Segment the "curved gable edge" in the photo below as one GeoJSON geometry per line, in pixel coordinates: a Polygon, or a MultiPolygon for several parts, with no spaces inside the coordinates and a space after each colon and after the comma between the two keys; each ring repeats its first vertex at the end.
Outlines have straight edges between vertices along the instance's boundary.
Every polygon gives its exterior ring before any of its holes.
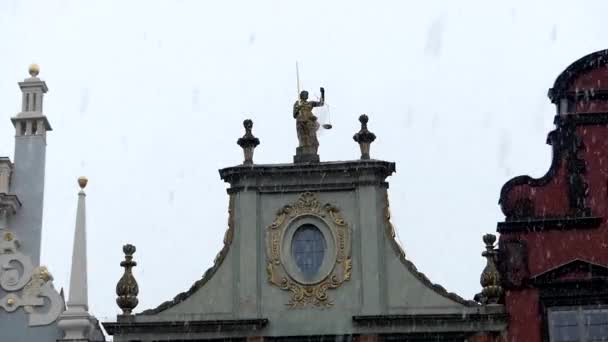
{"type": "Polygon", "coordinates": [[[554,130],[548,134],[546,143],[552,146],[552,156],[551,163],[547,172],[541,178],[534,178],[528,175],[517,176],[511,179],[504,184],[501,189],[498,203],[501,207],[501,211],[508,217],[514,216],[513,215],[512,211],[519,208],[510,208],[507,202],[509,194],[515,187],[523,185],[528,185],[532,187],[541,187],[547,185],[552,180],[553,180],[560,166],[560,161],[562,157],[560,146],[556,142],[558,133],[558,130],[554,130]]]}
{"type": "Polygon", "coordinates": [[[234,234],[234,195],[230,195],[228,214],[228,226],[223,239],[224,244],[221,250],[219,251],[214,260],[213,266],[206,270],[201,278],[195,282],[188,290],[178,294],[171,300],[165,301],[155,308],[145,310],[136,315],[155,315],[175,306],[184,301],[195,293],[205,285],[214,275],[221,266],[227,255],[233,240],[234,234]]]}
{"type": "Polygon", "coordinates": [[[608,64],[608,49],[594,52],[581,58],[568,66],[557,78],[552,88],[549,89],[548,96],[552,103],[556,103],[561,98],[565,95],[570,85],[576,78],[578,76],[587,71],[604,66],[608,64]]]}
{"type": "Polygon", "coordinates": [[[480,304],[472,300],[465,299],[455,293],[447,291],[444,287],[431,281],[426,275],[418,270],[414,263],[407,259],[404,251],[396,239],[395,231],[390,219],[390,210],[389,206],[388,193],[385,193],[385,214],[386,234],[392,249],[403,266],[418,280],[426,287],[442,297],[446,298],[464,306],[471,307],[478,307],[480,304]]]}

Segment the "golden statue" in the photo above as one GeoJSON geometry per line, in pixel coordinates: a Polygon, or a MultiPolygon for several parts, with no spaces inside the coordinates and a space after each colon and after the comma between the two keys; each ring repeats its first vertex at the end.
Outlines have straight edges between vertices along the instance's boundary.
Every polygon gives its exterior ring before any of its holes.
{"type": "Polygon", "coordinates": [[[324,88],[320,87],[321,97],[319,101],[308,101],[308,91],[301,91],[299,95],[299,100],[295,102],[293,109],[293,116],[296,120],[296,127],[299,144],[298,151],[303,154],[317,154],[317,151],[319,144],[316,133],[320,126],[315,115],[311,112],[314,107],[320,107],[324,105],[325,97],[325,93],[324,88]]]}

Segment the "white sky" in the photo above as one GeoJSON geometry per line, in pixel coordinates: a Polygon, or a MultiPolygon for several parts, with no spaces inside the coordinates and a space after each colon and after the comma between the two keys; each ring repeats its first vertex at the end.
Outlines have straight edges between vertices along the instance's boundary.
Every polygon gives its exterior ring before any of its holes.
{"type": "Polygon", "coordinates": [[[12,157],[14,142],[10,117],[18,112],[21,101],[17,83],[26,77],[29,63],[37,62],[50,90],[45,100],[45,111],[54,129],[48,137],[43,260],[55,277],[55,287],[67,287],[77,198],[76,177],[88,175],[89,294],[91,311],[103,320],[112,319],[119,310],[115,304],[115,285],[121,274],[122,245],[129,241],[137,246],[135,273],[140,285],[139,311],[155,306],[190,287],[211,264],[221,245],[226,225],[228,199],[217,169],[241,163],[243,151],[234,143],[243,133],[241,122],[247,117],[254,119],[254,133],[261,141],[254,158],[257,163],[291,162],[297,142],[290,108],[296,96],[294,62],[300,60],[302,84],[314,94],[320,85],[326,87],[334,129],[320,135],[322,161],[358,158],[358,147],[351,139],[359,127],[358,114],[370,115],[369,128],[379,137],[372,147],[372,157],[397,162],[397,173],[389,179],[393,221],[408,257],[432,280],[469,299],[480,289],[479,276],[483,266],[481,235],[495,230],[496,222],[503,219],[497,204],[500,186],[519,173],[540,177],[550,166],[550,150],[544,139],[551,128],[554,109],[545,95],[556,77],[570,63],[588,53],[608,47],[605,25],[606,1],[573,2],[569,1],[424,1],[36,1],[0,1],[0,115],[0,155],[12,157]]]}

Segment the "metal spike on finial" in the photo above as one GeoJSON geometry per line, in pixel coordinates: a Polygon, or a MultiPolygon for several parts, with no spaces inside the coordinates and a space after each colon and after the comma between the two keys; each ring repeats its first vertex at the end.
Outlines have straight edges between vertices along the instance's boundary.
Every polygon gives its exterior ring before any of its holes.
{"type": "Polygon", "coordinates": [[[40,71],[40,67],[36,64],[31,64],[28,69],[28,71],[31,77],[37,77],[40,71]]]}
{"type": "Polygon", "coordinates": [[[502,299],[504,291],[501,285],[500,274],[497,269],[496,264],[498,252],[495,248],[494,244],[496,241],[496,236],[492,234],[487,234],[483,236],[486,250],[481,255],[487,259],[487,263],[482,273],[480,279],[480,283],[482,287],[481,293],[475,296],[475,300],[483,304],[498,304],[502,299]]]}
{"type": "Polygon", "coordinates": [[[369,119],[366,114],[362,114],[359,118],[360,124],[361,122],[361,127],[360,131],[355,134],[352,138],[360,145],[361,155],[360,159],[365,160],[370,160],[370,145],[376,138],[375,134],[368,130],[367,125],[369,119]]]}
{"type": "Polygon", "coordinates": [[[237,140],[237,144],[243,148],[244,156],[244,160],[243,164],[248,165],[253,165],[253,158],[254,150],[260,143],[259,139],[255,137],[252,133],[253,122],[250,118],[243,121],[243,125],[245,129],[245,133],[243,137],[242,137],[237,140]]]}
{"type": "Polygon", "coordinates": [[[117,304],[122,311],[124,315],[131,315],[132,311],[138,304],[138,300],[137,296],[139,291],[137,282],[132,273],[132,268],[138,264],[133,259],[133,255],[136,251],[136,247],[130,244],[123,245],[123,251],[125,255],[125,260],[120,263],[120,267],[124,267],[124,273],[118,282],[116,288],[116,293],[118,296],[116,300],[117,304]]]}

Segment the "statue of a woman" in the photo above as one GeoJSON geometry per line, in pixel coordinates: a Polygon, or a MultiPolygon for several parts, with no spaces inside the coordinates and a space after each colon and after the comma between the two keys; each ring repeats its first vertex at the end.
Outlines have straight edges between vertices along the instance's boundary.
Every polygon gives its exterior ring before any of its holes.
{"type": "Polygon", "coordinates": [[[319,144],[316,133],[320,126],[315,115],[311,112],[313,108],[323,106],[325,98],[324,88],[320,87],[321,96],[320,101],[308,101],[308,91],[302,91],[299,96],[301,98],[295,102],[293,109],[293,115],[296,120],[296,127],[299,144],[299,149],[306,154],[316,154],[319,144]]]}

